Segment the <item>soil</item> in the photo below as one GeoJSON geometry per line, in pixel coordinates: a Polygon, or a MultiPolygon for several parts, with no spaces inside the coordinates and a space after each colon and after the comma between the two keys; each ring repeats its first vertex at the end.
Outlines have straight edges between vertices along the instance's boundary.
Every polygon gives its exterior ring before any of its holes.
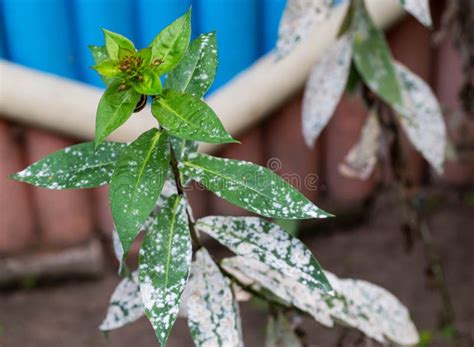
{"type": "MultiPolygon", "coordinates": [[[[335,223],[303,233],[302,238],[310,247],[324,267],[342,277],[360,278],[385,287],[398,297],[410,310],[419,331],[435,330],[440,306],[439,297],[426,273],[426,265],[421,242],[416,241],[412,249],[407,251],[403,233],[400,232],[397,208],[383,200],[375,205],[368,221],[355,226],[341,228],[335,223]]],[[[105,346],[124,347],[159,346],[147,319],[142,319],[105,337],[97,329],[105,313],[109,296],[119,280],[111,266],[105,276],[95,281],[69,281],[65,283],[0,293],[0,347],[101,347],[105,346]]],[[[474,254],[473,250],[474,240],[474,208],[459,199],[448,199],[429,217],[429,223],[436,240],[456,314],[456,326],[463,336],[456,346],[473,346],[474,328],[474,280],[473,276],[474,254]]],[[[263,309],[254,302],[241,304],[245,345],[258,347],[263,346],[266,319],[263,309]]],[[[309,347],[337,346],[337,342],[343,329],[327,329],[306,318],[303,323],[309,347]]],[[[192,346],[185,319],[178,319],[169,341],[170,347],[192,346]]],[[[360,335],[350,330],[341,346],[356,346],[360,335]]],[[[429,346],[449,346],[449,338],[441,337],[429,346]]],[[[376,346],[365,340],[360,346],[376,346]]]]}

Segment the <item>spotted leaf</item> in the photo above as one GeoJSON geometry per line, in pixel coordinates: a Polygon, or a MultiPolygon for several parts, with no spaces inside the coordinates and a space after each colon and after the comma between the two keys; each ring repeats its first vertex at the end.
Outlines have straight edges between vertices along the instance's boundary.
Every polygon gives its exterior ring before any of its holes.
{"type": "Polygon", "coordinates": [[[352,49],[351,37],[345,35],[338,40],[335,45],[325,52],[319,61],[314,67],[306,85],[303,102],[302,124],[304,137],[307,145],[312,147],[322,130],[326,125],[333,114],[340,99],[344,91],[348,78],[351,63],[352,49]]]}
{"type": "Polygon", "coordinates": [[[191,33],[191,10],[190,10],[164,29],[153,41],[150,46],[152,49],[152,62],[158,62],[159,64],[156,71],[160,74],[166,73],[174,68],[181,60],[189,44],[191,33]]]}
{"type": "Polygon", "coordinates": [[[229,280],[223,276],[218,267],[205,249],[200,249],[196,254],[196,260],[193,264],[193,276],[189,284],[190,291],[187,303],[188,322],[191,332],[193,340],[196,346],[235,347],[243,346],[242,341],[240,325],[240,318],[236,301],[232,292],[229,280]]]}
{"type": "Polygon", "coordinates": [[[149,228],[140,250],[139,257],[139,275],[140,289],[146,314],[151,323],[162,346],[166,345],[167,339],[178,314],[182,295],[188,276],[191,263],[192,247],[189,232],[186,210],[187,203],[185,199],[173,194],[167,201],[154,221],[149,228]]]}
{"type": "Polygon", "coordinates": [[[96,136],[95,143],[96,147],[109,135],[126,121],[127,121],[132,114],[140,98],[140,94],[130,87],[122,91],[122,87],[121,81],[115,81],[111,84],[110,84],[102,96],[99,102],[96,117],[96,136]]]}
{"type": "Polygon", "coordinates": [[[127,254],[130,246],[144,222],[152,211],[160,195],[169,169],[169,144],[167,135],[154,128],[143,134],[123,151],[116,165],[112,178],[110,188],[110,203],[115,224],[121,241],[125,257],[127,254]]]}
{"type": "Polygon", "coordinates": [[[303,347],[303,344],[299,337],[296,334],[294,328],[291,323],[285,315],[285,314],[278,310],[276,316],[270,314],[268,321],[266,331],[265,347],[303,347]]]}
{"type": "Polygon", "coordinates": [[[138,282],[138,272],[136,271],[131,274],[131,277],[124,278],[115,289],[110,299],[109,305],[106,317],[100,326],[99,329],[103,331],[107,331],[119,328],[140,318],[144,315],[144,310],[138,282]]]}
{"type": "Polygon", "coordinates": [[[369,114],[363,127],[359,140],[346,156],[343,163],[340,163],[339,170],[344,176],[365,180],[371,175],[377,161],[377,154],[379,147],[379,142],[381,134],[381,128],[377,116],[376,111],[372,110],[369,114]]]}
{"type": "Polygon", "coordinates": [[[383,33],[380,29],[375,26],[364,4],[364,0],[354,0],[355,4],[355,9],[353,16],[351,29],[353,38],[353,56],[355,65],[362,78],[371,90],[390,105],[395,106],[402,104],[401,89],[397,77],[391,54],[383,33]]]}
{"type": "Polygon", "coordinates": [[[329,16],[332,5],[332,0],[288,0],[287,4],[282,17],[279,27],[279,31],[277,45],[277,53],[279,57],[283,57],[291,53],[297,44],[306,38],[316,24],[324,20],[329,16]]]}
{"type": "Polygon", "coordinates": [[[413,15],[416,18],[424,25],[430,27],[432,26],[432,21],[429,4],[429,0],[400,0],[401,5],[402,4],[406,11],[413,15]]]}
{"type": "Polygon", "coordinates": [[[331,215],[316,206],[293,187],[270,170],[245,161],[225,159],[197,153],[192,153],[184,160],[179,163],[180,170],[187,176],[200,183],[220,197],[240,207],[266,217],[293,219],[325,218],[331,215]]]}
{"type": "MultiPolygon", "coordinates": [[[[89,49],[93,58],[95,65],[101,64],[102,63],[110,59],[105,46],[101,46],[89,45],[89,49]]],[[[103,76],[100,76],[105,85],[109,85],[113,80],[112,78],[108,78],[103,76]]]]}
{"type": "Polygon", "coordinates": [[[396,63],[397,74],[401,84],[404,98],[404,107],[397,107],[397,111],[400,115],[399,119],[409,139],[415,147],[438,173],[442,173],[444,163],[447,144],[447,137],[446,126],[442,114],[441,108],[434,94],[429,86],[423,80],[401,64],[396,63]]]}
{"type": "Polygon", "coordinates": [[[24,170],[11,176],[13,179],[31,184],[35,186],[51,189],[66,189],[91,188],[107,184],[110,181],[114,167],[120,153],[125,146],[124,144],[109,142],[104,142],[95,150],[93,141],[71,146],[53,153],[33,164],[24,170]]]}
{"type": "Polygon", "coordinates": [[[256,259],[311,288],[318,288],[329,293],[332,289],[322,270],[321,266],[304,244],[296,238],[290,235],[279,226],[257,217],[232,217],[210,216],[197,220],[196,229],[206,233],[240,256],[256,259]]]}
{"type": "Polygon", "coordinates": [[[178,92],[167,88],[160,97],[154,100],[152,106],[152,113],[158,120],[161,126],[165,129],[172,135],[188,140],[201,141],[211,143],[221,143],[238,142],[231,137],[225,130],[219,119],[213,110],[203,101],[189,94],[178,92]]]}

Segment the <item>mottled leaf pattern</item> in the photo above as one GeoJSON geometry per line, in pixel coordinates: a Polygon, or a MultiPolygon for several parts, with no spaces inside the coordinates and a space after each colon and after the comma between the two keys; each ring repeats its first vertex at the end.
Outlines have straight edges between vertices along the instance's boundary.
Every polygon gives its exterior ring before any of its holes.
{"type": "Polygon", "coordinates": [[[131,274],[131,277],[124,278],[115,289],[110,299],[109,305],[106,317],[100,326],[99,329],[103,331],[107,331],[119,328],[140,318],[144,315],[144,310],[138,282],[138,272],[136,271],[131,274]]]}
{"type": "Polygon", "coordinates": [[[277,44],[277,53],[279,57],[283,57],[291,53],[297,44],[306,38],[316,24],[324,20],[329,16],[332,4],[332,0],[288,0],[287,4],[282,17],[279,28],[279,32],[277,44]]]}
{"type": "Polygon", "coordinates": [[[184,139],[191,140],[201,141],[209,143],[222,143],[237,142],[225,130],[219,119],[213,110],[202,100],[191,95],[168,89],[167,88],[160,97],[154,100],[152,106],[152,113],[158,120],[161,126],[171,134],[184,139]]]}
{"type": "Polygon", "coordinates": [[[338,40],[334,46],[327,50],[313,69],[306,85],[303,102],[302,124],[303,128],[303,134],[307,145],[312,147],[322,130],[326,125],[333,114],[346,86],[351,63],[352,49],[352,42],[350,36],[346,35],[338,40]]]}
{"type": "Polygon", "coordinates": [[[186,200],[178,195],[171,195],[150,227],[141,247],[139,255],[139,273],[140,289],[146,314],[151,323],[162,346],[165,346],[171,329],[178,315],[181,298],[188,276],[191,263],[192,248],[186,211],[186,200]]]}
{"type": "Polygon", "coordinates": [[[371,110],[362,129],[360,137],[358,141],[345,157],[344,162],[339,165],[339,170],[344,176],[366,180],[371,175],[377,161],[377,154],[379,147],[379,142],[381,134],[381,127],[378,120],[377,115],[375,110],[371,110]]]}
{"type": "Polygon", "coordinates": [[[109,142],[104,142],[95,150],[93,141],[71,146],[53,153],[33,164],[24,170],[13,175],[13,179],[31,184],[35,186],[51,189],[66,189],[91,188],[107,184],[110,180],[117,160],[120,153],[125,146],[124,144],[109,142]]]}
{"type": "Polygon", "coordinates": [[[134,89],[129,87],[125,90],[121,90],[121,81],[115,81],[111,84],[110,84],[102,96],[98,106],[96,118],[96,136],[95,145],[97,146],[109,135],[126,121],[127,121],[132,114],[141,96],[134,89]]]}
{"type": "Polygon", "coordinates": [[[301,341],[297,336],[291,323],[285,315],[280,311],[276,314],[276,318],[274,315],[270,315],[267,325],[266,332],[265,347],[304,347],[301,341]]]}
{"type": "Polygon", "coordinates": [[[192,42],[180,63],[171,71],[166,80],[165,87],[171,89],[178,91],[185,92],[199,98],[203,97],[213,83],[217,68],[218,59],[217,58],[217,46],[215,34],[216,33],[212,32],[207,34],[203,34],[198,37],[192,42]]]}
{"type": "Polygon", "coordinates": [[[432,25],[432,21],[429,4],[429,0],[399,0],[405,9],[422,23],[426,26],[431,27],[432,25]]]}
{"type": "Polygon", "coordinates": [[[242,346],[242,342],[240,334],[240,318],[238,312],[235,310],[236,304],[230,285],[230,281],[222,275],[218,267],[205,249],[200,249],[196,254],[196,260],[193,264],[193,276],[190,280],[190,291],[187,304],[188,322],[194,342],[196,346],[231,347],[237,347],[242,346]]]}
{"type": "Polygon", "coordinates": [[[190,10],[167,27],[161,32],[158,35],[151,44],[152,52],[152,61],[159,61],[160,65],[158,66],[157,71],[160,74],[166,73],[174,68],[182,58],[189,44],[191,33],[191,12],[190,10]]]}
{"type": "Polygon", "coordinates": [[[269,217],[293,219],[318,218],[325,218],[331,215],[316,206],[293,187],[270,170],[248,162],[228,159],[224,159],[203,154],[193,153],[186,159],[178,164],[183,174],[202,184],[217,195],[238,206],[263,216],[269,217]]]}
{"type": "Polygon", "coordinates": [[[365,7],[363,0],[354,0],[356,4],[352,22],[353,50],[354,63],[362,78],[371,90],[386,102],[393,106],[401,105],[402,101],[400,86],[396,74],[395,69],[389,48],[382,31],[376,27],[365,7]]]}
{"type": "Polygon", "coordinates": [[[250,258],[235,257],[222,260],[222,267],[241,281],[257,290],[259,285],[268,290],[286,302],[310,314],[323,325],[330,326],[335,322],[358,329],[368,336],[382,343],[389,341],[396,345],[411,346],[418,344],[419,337],[416,328],[411,320],[407,309],[399,300],[386,290],[373,284],[361,280],[345,279],[339,279],[333,274],[325,272],[334,290],[335,295],[329,296],[318,290],[313,290],[301,284],[260,262],[250,258]]]}
{"type": "Polygon", "coordinates": [[[112,178],[110,188],[110,203],[115,224],[126,256],[129,248],[144,222],[154,208],[164,184],[169,168],[169,144],[167,135],[155,129],[151,129],[143,134],[123,151],[116,165],[112,178]]]}
{"type": "MultiPolygon", "coordinates": [[[[329,327],[333,327],[333,321],[327,309],[327,305],[323,299],[321,290],[314,290],[307,286],[259,261],[248,257],[236,256],[238,257],[226,258],[221,263],[222,267],[228,272],[234,276],[241,282],[246,285],[257,285],[266,289],[288,304],[293,306],[309,314],[317,321],[325,326],[329,327]]],[[[258,287],[253,288],[258,290],[258,287]]]]}
{"type": "Polygon", "coordinates": [[[257,217],[232,217],[210,216],[197,220],[196,229],[206,233],[240,256],[256,259],[280,271],[284,274],[311,288],[318,288],[323,291],[331,292],[332,288],[326,278],[320,265],[306,246],[296,238],[290,235],[279,226],[257,217]]]}
{"type": "Polygon", "coordinates": [[[447,144],[447,139],[446,126],[442,114],[441,108],[434,94],[429,86],[423,80],[401,64],[397,62],[396,66],[397,72],[402,88],[404,99],[404,107],[395,108],[400,115],[400,121],[408,137],[415,147],[438,173],[442,173],[447,144]]]}

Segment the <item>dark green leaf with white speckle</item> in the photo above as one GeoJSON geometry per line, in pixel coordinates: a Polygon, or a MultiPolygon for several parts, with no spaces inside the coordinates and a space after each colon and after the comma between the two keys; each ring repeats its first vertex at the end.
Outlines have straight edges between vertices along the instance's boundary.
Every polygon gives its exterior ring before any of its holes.
{"type": "Polygon", "coordinates": [[[21,172],[12,175],[13,179],[31,184],[35,186],[51,189],[66,189],[91,188],[107,184],[110,180],[117,160],[125,145],[123,144],[111,142],[104,142],[95,150],[93,141],[71,146],[53,153],[33,164],[21,172]]]}
{"type": "Polygon", "coordinates": [[[198,220],[196,224],[197,229],[208,234],[238,255],[256,259],[266,264],[305,285],[311,288],[316,288],[329,293],[332,289],[320,265],[311,252],[301,241],[285,232],[281,227],[257,217],[232,217],[210,216],[198,220]]]}
{"type": "Polygon", "coordinates": [[[363,0],[354,0],[356,7],[353,16],[352,22],[353,52],[354,63],[362,78],[371,90],[385,101],[394,107],[402,104],[402,99],[400,86],[396,74],[391,54],[383,33],[380,29],[375,26],[364,4],[363,0]]]}
{"type": "Polygon", "coordinates": [[[191,10],[189,10],[183,15],[159,33],[150,46],[152,50],[152,61],[158,60],[162,63],[157,67],[157,71],[160,75],[173,69],[181,60],[189,44],[191,33],[191,10]]]}
{"type": "Polygon", "coordinates": [[[155,129],[151,129],[142,135],[125,149],[118,160],[112,178],[110,188],[110,202],[115,224],[122,244],[125,256],[127,255],[129,248],[147,217],[150,215],[159,197],[164,184],[169,167],[169,147],[168,136],[155,129]]]}
{"type": "Polygon", "coordinates": [[[206,250],[202,248],[196,252],[196,260],[193,264],[193,276],[190,280],[189,285],[190,290],[187,303],[188,323],[190,328],[193,340],[196,346],[231,347],[239,347],[243,345],[240,330],[240,318],[236,301],[232,292],[229,279],[225,278],[206,250]]]}
{"type": "Polygon", "coordinates": [[[109,135],[126,121],[132,114],[141,96],[133,88],[129,87],[125,90],[120,90],[121,86],[121,81],[116,81],[109,85],[101,98],[98,106],[96,118],[96,137],[95,144],[97,146],[109,135]]]}
{"type": "Polygon", "coordinates": [[[151,225],[141,247],[139,255],[139,275],[140,289],[146,314],[151,323],[162,346],[166,345],[167,339],[179,312],[181,297],[187,281],[191,263],[192,249],[186,210],[187,204],[185,199],[177,195],[172,195],[163,207],[155,220],[151,225]]]}
{"type": "Polygon", "coordinates": [[[184,160],[178,163],[183,174],[202,184],[217,195],[238,206],[263,216],[275,218],[299,219],[318,218],[324,218],[332,216],[316,206],[293,187],[270,170],[248,162],[215,157],[197,153],[192,153],[184,160]]]}
{"type": "Polygon", "coordinates": [[[189,94],[178,92],[167,88],[160,97],[154,100],[152,106],[152,113],[158,120],[161,126],[171,134],[184,139],[190,140],[201,141],[209,143],[224,143],[237,142],[227,133],[219,119],[213,110],[203,101],[189,94]]]}
{"type": "Polygon", "coordinates": [[[212,32],[208,34],[203,34],[196,38],[191,44],[182,60],[168,76],[166,80],[165,87],[174,90],[188,93],[199,98],[203,97],[213,83],[217,68],[217,47],[215,33],[212,32]]]}
{"type": "Polygon", "coordinates": [[[131,273],[131,277],[127,277],[122,280],[116,288],[111,296],[106,317],[100,326],[99,329],[103,331],[110,331],[119,328],[140,318],[144,315],[144,310],[138,282],[138,271],[131,273]]]}

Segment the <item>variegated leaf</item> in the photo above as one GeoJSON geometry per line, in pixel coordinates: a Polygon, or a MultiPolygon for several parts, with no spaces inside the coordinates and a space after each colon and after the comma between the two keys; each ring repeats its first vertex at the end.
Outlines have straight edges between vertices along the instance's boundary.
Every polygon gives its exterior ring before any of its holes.
{"type": "Polygon", "coordinates": [[[324,218],[332,215],[320,209],[293,187],[269,169],[254,164],[249,162],[220,158],[198,153],[191,153],[187,158],[179,163],[179,168],[184,175],[200,183],[220,197],[238,206],[263,216],[290,219],[324,218]]]}
{"type": "Polygon", "coordinates": [[[334,46],[327,50],[313,69],[306,85],[303,102],[302,124],[304,137],[307,145],[312,147],[322,130],[326,125],[333,114],[340,99],[344,91],[347,81],[351,64],[352,46],[351,39],[347,34],[338,40],[334,46]]]}
{"type": "Polygon", "coordinates": [[[332,289],[320,265],[306,246],[296,238],[290,235],[279,226],[257,217],[232,217],[210,216],[198,220],[196,224],[197,229],[208,234],[237,254],[244,257],[253,258],[262,262],[303,284],[311,288],[316,288],[329,293],[332,289]]]}
{"type": "Polygon", "coordinates": [[[203,248],[196,252],[196,260],[193,264],[193,276],[190,282],[190,291],[187,303],[188,322],[194,342],[197,346],[230,347],[238,347],[242,346],[242,339],[240,335],[240,319],[238,311],[235,309],[237,304],[232,291],[229,280],[223,276],[218,267],[214,262],[207,251],[203,248]]]}
{"type": "Polygon", "coordinates": [[[446,126],[442,114],[441,108],[434,94],[429,86],[418,76],[413,73],[407,68],[398,62],[396,65],[397,74],[401,84],[404,98],[404,107],[399,107],[396,109],[400,116],[400,121],[408,137],[415,147],[438,173],[442,173],[444,163],[447,144],[447,137],[446,126]]]}
{"type": "Polygon", "coordinates": [[[332,326],[333,322],[352,327],[358,329],[368,336],[382,343],[389,341],[398,346],[412,346],[418,343],[419,338],[416,328],[411,320],[407,309],[399,300],[386,290],[373,284],[361,280],[341,279],[326,271],[326,274],[334,290],[334,295],[330,296],[317,290],[313,290],[299,283],[264,264],[254,259],[241,257],[234,257],[222,260],[222,267],[240,281],[256,290],[262,287],[271,292],[285,302],[294,306],[310,314],[319,322],[327,326],[332,326]]]}
{"type": "Polygon", "coordinates": [[[366,121],[361,132],[359,140],[346,156],[343,163],[340,164],[339,170],[344,176],[366,180],[371,175],[377,161],[377,155],[381,133],[381,128],[375,110],[371,110],[367,117],[366,121]]]}
{"type": "Polygon", "coordinates": [[[329,16],[332,4],[332,0],[288,0],[287,4],[282,17],[279,28],[279,32],[277,44],[277,53],[280,58],[282,58],[290,53],[298,43],[306,38],[316,24],[324,20],[329,16]]]}
{"type": "Polygon", "coordinates": [[[279,311],[276,316],[270,315],[268,320],[266,332],[265,347],[303,347],[302,342],[296,334],[290,322],[286,316],[280,311],[279,311]]]}
{"type": "Polygon", "coordinates": [[[400,0],[401,5],[402,4],[406,11],[413,15],[416,18],[424,25],[430,27],[432,26],[432,20],[430,11],[429,0],[400,0]]]}
{"type": "Polygon", "coordinates": [[[249,286],[255,285],[260,286],[271,292],[285,302],[311,315],[315,320],[324,325],[329,327],[333,326],[333,322],[329,314],[326,304],[322,298],[321,291],[312,289],[302,284],[291,277],[285,275],[281,272],[257,260],[246,257],[236,256],[238,257],[227,258],[223,260],[221,264],[224,269],[235,277],[242,283],[249,286]]]}
{"type": "Polygon", "coordinates": [[[178,195],[172,195],[167,201],[156,218],[150,226],[141,247],[139,255],[139,278],[141,294],[146,314],[151,323],[162,346],[165,346],[168,337],[179,311],[181,296],[185,287],[191,262],[192,248],[189,232],[188,221],[186,211],[186,200],[178,195]]]}
{"type": "Polygon", "coordinates": [[[138,281],[138,272],[136,271],[131,274],[131,277],[127,277],[122,280],[116,288],[111,297],[106,317],[100,326],[99,329],[103,331],[107,331],[119,328],[138,319],[144,315],[144,311],[138,281]]]}
{"type": "Polygon", "coordinates": [[[392,56],[384,35],[383,31],[375,25],[366,8],[363,0],[353,0],[355,7],[351,27],[351,31],[353,39],[353,58],[354,64],[362,79],[369,88],[383,100],[394,107],[398,106],[402,104],[401,88],[396,73],[392,56]]]}

